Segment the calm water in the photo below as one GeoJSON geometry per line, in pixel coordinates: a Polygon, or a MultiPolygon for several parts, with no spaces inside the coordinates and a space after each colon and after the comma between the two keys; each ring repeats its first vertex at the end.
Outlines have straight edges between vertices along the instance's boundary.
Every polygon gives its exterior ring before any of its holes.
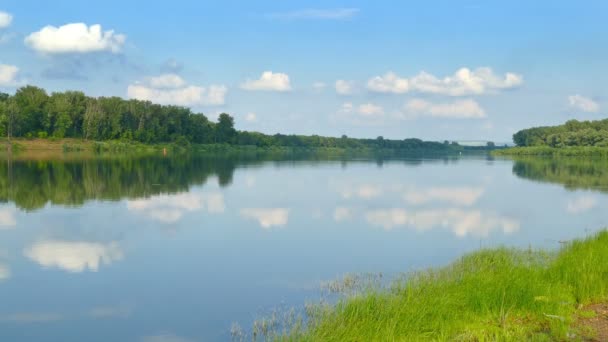
{"type": "Polygon", "coordinates": [[[299,160],[265,161],[259,158],[211,158],[195,157],[73,161],[2,161],[0,174],[0,341],[118,341],[171,342],[229,340],[232,321],[249,328],[253,320],[279,306],[298,307],[318,297],[320,283],[349,273],[380,272],[391,275],[430,266],[446,264],[466,252],[495,245],[556,248],[560,241],[585,236],[608,224],[608,162],[602,161],[531,159],[522,161],[494,160],[484,157],[390,160],[299,160]]]}

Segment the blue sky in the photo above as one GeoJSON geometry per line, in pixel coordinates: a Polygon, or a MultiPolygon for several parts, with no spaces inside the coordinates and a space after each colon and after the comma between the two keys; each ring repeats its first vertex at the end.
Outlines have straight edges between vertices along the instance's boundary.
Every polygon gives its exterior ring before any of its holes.
{"type": "Polygon", "coordinates": [[[213,118],[223,110],[235,116],[238,128],[267,132],[400,138],[415,137],[433,140],[485,139],[506,142],[516,130],[530,126],[556,124],[571,119],[600,119],[607,110],[608,26],[605,22],[608,5],[605,1],[309,1],[201,1],[141,2],[108,0],[104,2],[4,0],[0,6],[0,91],[11,92],[23,84],[35,84],[51,91],[78,89],[91,95],[131,97],[188,106],[213,118]]]}

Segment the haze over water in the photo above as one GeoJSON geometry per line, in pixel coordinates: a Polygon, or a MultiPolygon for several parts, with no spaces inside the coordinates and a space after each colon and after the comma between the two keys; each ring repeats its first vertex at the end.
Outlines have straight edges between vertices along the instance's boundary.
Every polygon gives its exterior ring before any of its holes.
{"type": "Polygon", "coordinates": [[[261,157],[214,158],[195,156],[182,156],[171,158],[158,157],[59,161],[3,161],[0,171],[0,323],[0,341],[202,341],[227,340],[233,321],[247,329],[255,319],[279,307],[301,308],[305,302],[318,300],[320,284],[351,273],[381,272],[391,277],[407,271],[448,264],[469,251],[493,246],[557,248],[560,241],[583,237],[607,225],[606,162],[568,159],[501,160],[484,156],[406,159],[293,157],[271,161],[261,157]]]}

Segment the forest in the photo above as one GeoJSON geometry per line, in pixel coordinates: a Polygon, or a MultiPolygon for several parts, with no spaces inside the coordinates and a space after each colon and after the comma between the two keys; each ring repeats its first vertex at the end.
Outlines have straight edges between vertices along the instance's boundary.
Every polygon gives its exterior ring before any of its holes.
{"type": "Polygon", "coordinates": [[[562,125],[557,126],[537,127],[521,130],[513,135],[513,140],[516,145],[522,147],[545,146],[558,148],[579,146],[608,147],[608,119],[594,121],[583,121],[571,120],[562,125]]]}
{"type": "Polygon", "coordinates": [[[90,97],[79,91],[54,92],[49,95],[44,89],[30,85],[18,89],[14,95],[0,93],[0,136],[10,138],[48,138],[52,139],[77,138],[95,141],[120,140],[133,141],[149,144],[172,142],[180,145],[199,144],[224,144],[266,147],[278,146],[293,147],[372,148],[410,150],[451,151],[464,149],[455,142],[431,142],[413,138],[398,140],[385,139],[381,136],[374,139],[356,139],[345,136],[333,137],[276,134],[270,135],[257,132],[236,131],[234,118],[225,112],[219,115],[217,122],[210,121],[203,113],[196,113],[185,107],[158,104],[133,99],[127,100],[117,97],[90,97]]]}

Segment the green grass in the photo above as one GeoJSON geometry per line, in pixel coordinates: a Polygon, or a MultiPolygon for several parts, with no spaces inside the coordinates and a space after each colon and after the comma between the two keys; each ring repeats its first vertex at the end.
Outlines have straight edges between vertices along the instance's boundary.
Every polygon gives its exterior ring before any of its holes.
{"type": "Polygon", "coordinates": [[[586,329],[577,326],[575,319],[589,314],[580,309],[587,304],[606,301],[608,297],[608,231],[585,240],[568,243],[560,251],[550,252],[528,250],[500,249],[483,250],[466,256],[446,267],[412,274],[388,288],[369,289],[361,294],[344,298],[334,305],[316,305],[307,309],[306,324],[299,324],[270,336],[270,339],[292,341],[547,341],[581,339],[586,329]]]}
{"type": "Polygon", "coordinates": [[[608,147],[579,146],[558,148],[546,146],[531,146],[527,147],[515,147],[491,151],[491,153],[496,156],[599,156],[608,157],[608,147]]]}

